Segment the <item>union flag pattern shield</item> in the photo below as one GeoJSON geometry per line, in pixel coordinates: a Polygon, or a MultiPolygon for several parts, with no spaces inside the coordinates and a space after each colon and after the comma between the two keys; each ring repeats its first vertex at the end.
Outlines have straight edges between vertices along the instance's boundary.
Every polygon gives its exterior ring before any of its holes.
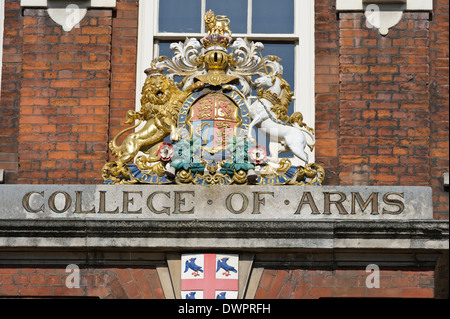
{"type": "Polygon", "coordinates": [[[201,140],[201,147],[212,154],[217,153],[225,149],[228,140],[235,135],[237,126],[241,124],[241,119],[238,115],[239,111],[237,106],[230,98],[223,94],[212,93],[214,94],[208,94],[197,101],[192,105],[192,109],[191,122],[193,135],[201,140]]]}
{"type": "Polygon", "coordinates": [[[237,299],[238,295],[238,266],[239,258],[237,254],[183,254],[181,258],[181,295],[182,299],[237,299]]]}

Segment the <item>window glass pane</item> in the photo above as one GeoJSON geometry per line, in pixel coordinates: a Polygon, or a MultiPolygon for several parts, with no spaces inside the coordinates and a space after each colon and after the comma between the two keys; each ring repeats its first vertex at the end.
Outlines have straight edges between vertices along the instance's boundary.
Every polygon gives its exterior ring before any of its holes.
{"type": "Polygon", "coordinates": [[[228,1],[220,0],[206,0],[206,11],[212,10],[217,15],[224,15],[228,17],[231,21],[230,26],[232,33],[247,33],[247,0],[226,0],[228,1]]]}
{"type": "Polygon", "coordinates": [[[158,56],[168,56],[171,60],[174,54],[173,51],[170,50],[170,44],[174,42],[179,42],[177,41],[159,41],[159,52],[158,56]]]}
{"type": "MultiPolygon", "coordinates": [[[[281,64],[283,67],[283,77],[290,85],[290,90],[294,93],[295,85],[294,81],[295,77],[295,43],[270,43],[265,42],[264,45],[264,49],[262,52],[262,56],[273,55],[277,56],[282,59],[281,64]]],[[[293,101],[289,108],[288,114],[292,114],[293,110],[293,101]]]]}
{"type": "Polygon", "coordinates": [[[294,33],[294,0],[279,0],[275,1],[271,0],[253,0],[252,17],[252,33],[294,33]]]}
{"type": "Polygon", "coordinates": [[[190,32],[201,33],[201,0],[161,0],[159,3],[159,32],[190,32]]]}
{"type": "MultiPolygon", "coordinates": [[[[171,59],[174,57],[174,52],[170,49],[170,45],[175,42],[184,42],[185,40],[186,39],[182,39],[178,40],[170,40],[158,41],[158,49],[159,51],[158,56],[165,56],[171,59]]],[[[176,83],[180,83],[183,79],[183,78],[178,76],[174,76],[174,80],[176,83]]]]}

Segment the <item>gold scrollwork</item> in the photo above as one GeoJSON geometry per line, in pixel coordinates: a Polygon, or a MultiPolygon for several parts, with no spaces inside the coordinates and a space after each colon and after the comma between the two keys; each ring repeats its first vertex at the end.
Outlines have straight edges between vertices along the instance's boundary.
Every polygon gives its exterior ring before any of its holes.
{"type": "Polygon", "coordinates": [[[140,170],[143,171],[148,171],[152,173],[155,173],[159,175],[164,175],[165,171],[163,162],[160,161],[155,163],[150,161],[149,161],[147,157],[143,155],[139,155],[141,156],[136,157],[135,163],[140,170]]]}
{"type": "MultiPolygon", "coordinates": [[[[213,175],[209,174],[198,176],[198,180],[200,181],[204,181],[208,184],[213,185],[226,185],[231,184],[232,180],[231,179],[228,175],[224,175],[219,173],[213,175]]],[[[203,184],[199,182],[198,182],[195,184],[203,184]]]]}
{"type": "Polygon", "coordinates": [[[192,182],[194,178],[190,169],[188,170],[181,170],[177,173],[177,177],[176,180],[177,184],[185,184],[190,183],[192,182]]]}
{"type": "Polygon", "coordinates": [[[238,184],[243,184],[247,183],[247,172],[246,172],[243,170],[238,170],[240,171],[235,171],[235,174],[233,176],[233,182],[237,183],[238,184]]]}
{"type": "Polygon", "coordinates": [[[125,164],[119,163],[115,161],[112,161],[105,164],[102,170],[102,178],[106,181],[108,180],[115,184],[121,182],[123,178],[124,179],[129,179],[131,178],[130,174],[129,174],[125,164]]]}
{"type": "Polygon", "coordinates": [[[307,167],[300,167],[297,172],[297,175],[296,182],[292,182],[295,184],[300,185],[313,185],[317,183],[321,186],[325,178],[325,171],[321,165],[315,163],[311,163],[307,165],[305,166],[307,167]]]}

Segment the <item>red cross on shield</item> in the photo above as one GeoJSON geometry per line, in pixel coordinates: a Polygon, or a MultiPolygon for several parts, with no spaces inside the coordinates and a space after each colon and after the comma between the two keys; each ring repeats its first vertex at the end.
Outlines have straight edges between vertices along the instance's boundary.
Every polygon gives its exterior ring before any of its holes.
{"type": "Polygon", "coordinates": [[[181,294],[183,299],[237,299],[238,291],[238,255],[234,254],[183,254],[181,260],[181,294]]]}

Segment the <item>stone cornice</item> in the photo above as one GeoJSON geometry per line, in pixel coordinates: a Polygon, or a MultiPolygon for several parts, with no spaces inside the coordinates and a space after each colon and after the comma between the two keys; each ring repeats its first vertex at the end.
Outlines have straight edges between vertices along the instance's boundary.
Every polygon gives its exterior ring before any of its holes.
{"type": "Polygon", "coordinates": [[[105,8],[115,8],[117,0],[92,0],[88,1],[70,0],[72,1],[64,0],[60,1],[50,0],[21,0],[21,7],[45,7],[54,6],[60,3],[64,4],[68,2],[75,4],[81,4],[85,6],[87,2],[87,7],[98,8],[100,7],[105,8]]]}
{"type": "Polygon", "coordinates": [[[365,0],[336,0],[336,10],[341,11],[359,11],[364,10],[364,5],[373,4],[405,4],[405,10],[424,11],[429,11],[433,10],[433,0],[369,0],[371,1],[365,0]]]}
{"type": "Polygon", "coordinates": [[[426,249],[448,249],[448,221],[438,220],[390,221],[337,220],[325,221],[251,221],[247,220],[229,221],[188,220],[184,221],[122,220],[93,221],[89,220],[0,220],[0,248],[36,247],[49,248],[113,248],[117,247],[130,248],[149,248],[169,250],[174,249],[180,250],[199,249],[236,249],[245,250],[276,249],[426,249]]]}
{"type": "Polygon", "coordinates": [[[117,2],[116,0],[89,0],[85,1],[75,0],[21,0],[20,5],[24,8],[46,8],[51,19],[62,27],[65,32],[70,32],[75,27],[79,27],[79,23],[83,20],[86,15],[88,9],[115,9],[117,2]]]}
{"type": "Polygon", "coordinates": [[[390,31],[388,30],[399,23],[405,11],[418,11],[431,12],[433,9],[433,0],[336,0],[336,10],[339,12],[363,11],[366,17],[366,27],[371,28],[377,28],[381,35],[385,36],[390,31]]]}

